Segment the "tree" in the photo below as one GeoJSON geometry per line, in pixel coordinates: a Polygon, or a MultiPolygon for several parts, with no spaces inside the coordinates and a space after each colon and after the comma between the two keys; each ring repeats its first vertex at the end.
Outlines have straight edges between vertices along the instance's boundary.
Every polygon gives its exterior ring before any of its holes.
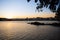
{"type": "MultiPolygon", "coordinates": [[[[37,8],[38,12],[42,11],[42,8],[45,7],[47,8],[48,7],[51,11],[56,13],[56,14],[55,18],[60,21],[60,0],[34,0],[34,1],[37,5],[36,10],[37,8]],[[41,9],[41,10],[40,11],[40,9],[41,9]]],[[[33,1],[31,0],[27,0],[27,2],[33,1]]]]}

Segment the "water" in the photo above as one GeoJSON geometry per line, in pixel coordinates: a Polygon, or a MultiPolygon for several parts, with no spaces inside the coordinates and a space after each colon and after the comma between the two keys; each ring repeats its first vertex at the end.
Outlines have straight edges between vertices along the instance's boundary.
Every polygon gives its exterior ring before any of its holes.
{"type": "MultiPolygon", "coordinates": [[[[49,25],[43,25],[37,26],[28,24],[27,25],[28,21],[0,21],[0,40],[60,40],[60,27],[57,27],[49,25]]],[[[42,22],[46,22],[44,23],[49,22],[47,21],[39,21],[42,22]]],[[[54,21],[52,21],[52,22],[56,22],[54,21]]],[[[49,21],[50,22],[51,24],[51,21],[49,21]]]]}

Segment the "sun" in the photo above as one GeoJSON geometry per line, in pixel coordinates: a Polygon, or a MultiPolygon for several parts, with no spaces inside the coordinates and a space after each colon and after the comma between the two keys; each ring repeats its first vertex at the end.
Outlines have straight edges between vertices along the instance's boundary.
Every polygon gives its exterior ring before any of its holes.
{"type": "Polygon", "coordinates": [[[4,18],[10,19],[14,18],[12,17],[8,16],[4,18]]]}

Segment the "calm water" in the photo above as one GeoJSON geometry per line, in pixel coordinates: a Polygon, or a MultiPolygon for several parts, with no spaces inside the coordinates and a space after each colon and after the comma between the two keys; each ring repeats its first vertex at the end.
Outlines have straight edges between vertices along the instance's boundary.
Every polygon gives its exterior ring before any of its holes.
{"type": "MultiPolygon", "coordinates": [[[[25,21],[0,21],[0,40],[60,40],[59,35],[60,37],[60,27],[53,26],[49,25],[42,25],[38,26],[27,24],[29,22],[25,21]]],[[[41,21],[39,22],[43,22],[48,23],[46,22],[51,23],[56,21],[54,21],[50,22],[52,21],[47,22],[49,21],[41,21]]]]}

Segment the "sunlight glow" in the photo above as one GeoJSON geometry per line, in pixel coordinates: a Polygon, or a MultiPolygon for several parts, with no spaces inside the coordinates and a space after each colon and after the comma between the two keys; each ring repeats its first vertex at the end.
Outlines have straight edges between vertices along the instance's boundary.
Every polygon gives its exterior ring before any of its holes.
{"type": "Polygon", "coordinates": [[[8,16],[4,18],[10,19],[14,18],[12,17],[8,16]]]}

